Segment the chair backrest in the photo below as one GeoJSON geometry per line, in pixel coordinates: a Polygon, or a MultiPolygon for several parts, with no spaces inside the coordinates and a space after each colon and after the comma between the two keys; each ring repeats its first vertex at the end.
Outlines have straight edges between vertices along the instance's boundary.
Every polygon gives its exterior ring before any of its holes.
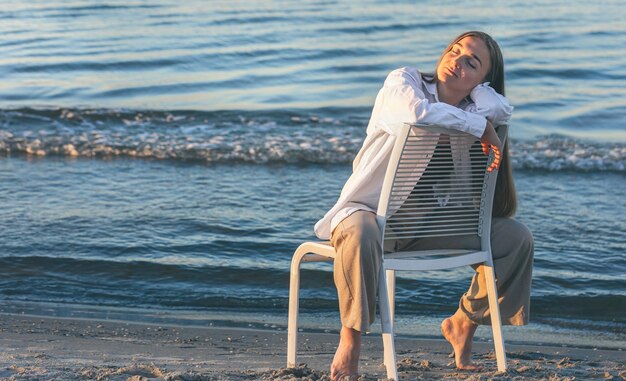
{"type": "MultiPolygon", "coordinates": [[[[489,244],[489,233],[484,238],[482,233],[490,231],[493,199],[497,175],[497,171],[487,172],[486,170],[493,159],[493,152],[487,157],[482,151],[479,139],[466,133],[435,125],[405,125],[398,136],[388,166],[379,203],[377,219],[383,233],[383,241],[398,240],[409,240],[433,237],[450,237],[464,235],[480,235],[483,251],[489,244]]],[[[507,134],[508,126],[498,126],[498,135],[504,145],[507,134]]]]}

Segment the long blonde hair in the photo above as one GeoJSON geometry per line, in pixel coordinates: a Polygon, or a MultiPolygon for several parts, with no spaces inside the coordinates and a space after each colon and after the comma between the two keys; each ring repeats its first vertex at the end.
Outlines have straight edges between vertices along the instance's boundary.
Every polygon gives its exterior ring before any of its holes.
{"type": "MultiPolygon", "coordinates": [[[[494,199],[492,216],[497,217],[511,217],[515,214],[517,207],[517,201],[516,190],[514,182],[509,149],[509,140],[507,136],[507,140],[503,148],[503,155],[498,174],[494,199]]],[[[489,34],[479,31],[468,31],[456,37],[448,46],[444,51],[435,68],[434,74],[436,73],[443,56],[453,48],[455,44],[464,38],[469,36],[481,39],[486,45],[490,55],[491,67],[484,80],[490,82],[490,86],[498,93],[504,96],[505,92],[504,62],[502,53],[496,41],[489,34]]],[[[428,74],[423,78],[430,82],[436,78],[436,74],[432,75],[428,74]]]]}

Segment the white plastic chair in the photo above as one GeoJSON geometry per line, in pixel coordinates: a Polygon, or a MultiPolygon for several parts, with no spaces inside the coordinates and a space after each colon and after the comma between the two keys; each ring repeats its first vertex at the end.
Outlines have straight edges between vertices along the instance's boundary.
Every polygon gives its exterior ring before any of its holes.
{"type": "MultiPolygon", "coordinates": [[[[393,328],[395,292],[395,272],[445,269],[476,264],[484,265],[498,371],[506,370],[506,359],[490,242],[492,204],[498,170],[490,172],[485,171],[493,157],[484,155],[475,137],[468,134],[437,126],[421,125],[405,125],[399,133],[391,155],[382,189],[377,214],[377,222],[383,235],[382,244],[384,250],[385,242],[415,242],[420,239],[444,237],[448,241],[460,236],[479,235],[481,248],[477,249],[434,249],[415,251],[385,250],[379,277],[379,303],[384,351],[384,360],[388,378],[398,380],[393,328]]],[[[302,262],[333,261],[336,255],[334,248],[327,242],[306,242],[299,246],[292,259],[289,304],[287,367],[296,367],[297,329],[299,302],[300,267],[302,262]]],[[[504,146],[508,126],[498,126],[498,134],[504,146]]]]}

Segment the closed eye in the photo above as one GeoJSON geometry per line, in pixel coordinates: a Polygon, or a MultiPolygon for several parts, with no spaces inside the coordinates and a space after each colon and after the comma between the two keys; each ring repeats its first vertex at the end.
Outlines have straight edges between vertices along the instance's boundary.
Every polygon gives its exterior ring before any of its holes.
{"type": "MultiPolygon", "coordinates": [[[[474,53],[470,51],[468,54],[470,56],[467,61],[466,61],[471,68],[476,69],[477,69],[478,65],[474,62],[476,62],[482,66],[482,62],[480,58],[474,53]],[[476,61],[471,61],[472,59],[476,61]]],[[[453,48],[449,51],[455,55],[460,55],[461,53],[461,48],[465,49],[464,48],[461,44],[457,42],[453,48]]]]}

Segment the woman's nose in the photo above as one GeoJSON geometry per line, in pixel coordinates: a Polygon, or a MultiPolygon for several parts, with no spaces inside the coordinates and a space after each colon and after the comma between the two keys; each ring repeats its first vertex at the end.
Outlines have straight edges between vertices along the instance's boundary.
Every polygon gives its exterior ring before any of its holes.
{"type": "Polygon", "coordinates": [[[454,64],[455,66],[460,68],[463,67],[463,62],[465,62],[465,56],[461,55],[460,55],[454,58],[454,64]]]}

